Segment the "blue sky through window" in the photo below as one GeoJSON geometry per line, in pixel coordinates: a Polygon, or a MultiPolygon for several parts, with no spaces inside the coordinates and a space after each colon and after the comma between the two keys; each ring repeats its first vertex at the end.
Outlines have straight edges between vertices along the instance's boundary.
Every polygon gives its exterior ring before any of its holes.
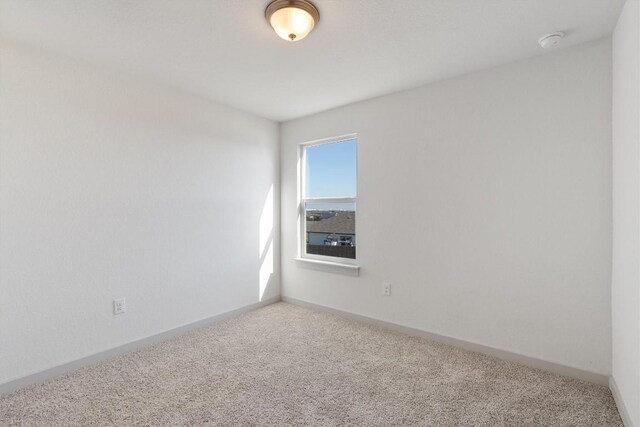
{"type": "Polygon", "coordinates": [[[356,139],[306,147],[306,197],[310,198],[321,197],[356,197],[357,193],[357,146],[356,139]]]}

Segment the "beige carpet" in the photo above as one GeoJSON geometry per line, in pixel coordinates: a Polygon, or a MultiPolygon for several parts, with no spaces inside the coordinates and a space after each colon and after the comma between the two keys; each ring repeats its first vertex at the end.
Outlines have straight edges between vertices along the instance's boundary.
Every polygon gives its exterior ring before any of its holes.
{"type": "Polygon", "coordinates": [[[92,426],[97,425],[152,425],[284,426],[290,425],[341,426],[345,425],[374,426],[408,425],[413,426],[622,426],[613,399],[607,388],[551,374],[440,344],[387,331],[328,314],[313,311],[284,303],[278,303],[225,322],[91,366],[42,384],[26,388],[0,398],[0,425],[92,426]]]}

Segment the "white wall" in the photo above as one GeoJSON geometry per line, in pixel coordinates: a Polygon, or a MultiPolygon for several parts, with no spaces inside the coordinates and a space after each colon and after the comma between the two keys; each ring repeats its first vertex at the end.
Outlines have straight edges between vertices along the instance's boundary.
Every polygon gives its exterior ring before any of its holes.
{"type": "Polygon", "coordinates": [[[640,2],[633,0],[626,3],[613,36],[613,254],[612,309],[612,376],[622,401],[634,425],[640,426],[640,29],[640,2]]]}
{"type": "Polygon", "coordinates": [[[278,254],[278,228],[278,125],[173,89],[51,53],[43,52],[4,40],[0,45],[0,383],[154,334],[279,295],[278,254]],[[127,297],[128,313],[112,316],[112,298],[127,297]]]}
{"type": "Polygon", "coordinates": [[[504,66],[340,108],[285,123],[281,126],[282,238],[282,291],[284,296],[400,324],[606,375],[610,373],[611,191],[611,39],[607,39],[504,66]],[[296,144],[354,132],[359,133],[358,261],[362,268],[359,277],[307,267],[296,261],[296,144]],[[381,283],[386,280],[393,283],[392,297],[381,297],[381,283]]]}

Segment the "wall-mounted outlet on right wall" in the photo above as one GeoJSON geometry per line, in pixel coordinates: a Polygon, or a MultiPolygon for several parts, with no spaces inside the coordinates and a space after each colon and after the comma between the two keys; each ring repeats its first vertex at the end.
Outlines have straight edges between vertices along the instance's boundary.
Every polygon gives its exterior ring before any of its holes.
{"type": "Polygon", "coordinates": [[[382,286],[382,295],[385,296],[391,296],[391,283],[387,282],[384,282],[382,286]]]}
{"type": "Polygon", "coordinates": [[[119,298],[113,300],[113,314],[115,315],[122,314],[126,312],[126,302],[125,298],[119,298]]]}

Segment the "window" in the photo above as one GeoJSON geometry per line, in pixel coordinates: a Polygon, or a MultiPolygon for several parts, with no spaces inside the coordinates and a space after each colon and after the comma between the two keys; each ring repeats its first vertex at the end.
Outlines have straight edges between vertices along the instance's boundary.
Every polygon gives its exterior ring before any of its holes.
{"type": "Polygon", "coordinates": [[[355,135],[301,144],[300,149],[300,166],[301,224],[300,255],[305,258],[323,259],[328,261],[349,262],[356,259],[356,207],[357,185],[357,140],[355,135]]]}

